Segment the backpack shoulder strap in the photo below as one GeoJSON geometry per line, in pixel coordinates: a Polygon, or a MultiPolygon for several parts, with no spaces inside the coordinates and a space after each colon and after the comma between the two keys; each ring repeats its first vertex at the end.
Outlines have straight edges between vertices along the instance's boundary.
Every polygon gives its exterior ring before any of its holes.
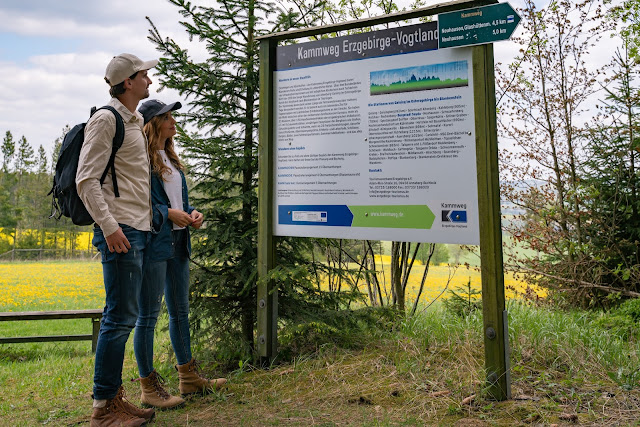
{"type": "Polygon", "coordinates": [[[115,167],[115,157],[118,150],[123,145],[124,135],[124,122],[121,116],[116,109],[110,106],[103,106],[97,110],[106,109],[110,111],[114,114],[116,121],[116,131],[113,140],[112,151],[106,168],[101,177],[100,182],[102,186],[109,170],[111,170],[114,192],[115,197],[119,197],[119,192],[117,182],[115,167]]]}

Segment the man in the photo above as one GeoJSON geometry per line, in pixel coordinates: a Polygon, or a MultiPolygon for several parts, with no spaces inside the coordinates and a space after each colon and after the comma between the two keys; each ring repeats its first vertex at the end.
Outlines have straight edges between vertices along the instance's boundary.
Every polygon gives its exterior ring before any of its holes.
{"type": "Polygon", "coordinates": [[[95,222],[93,244],[101,252],[106,300],[96,349],[93,394],[94,400],[90,426],[139,426],[147,423],[155,414],[153,409],[142,410],[129,403],[125,398],[122,383],[122,374],[125,346],[138,315],[138,304],[142,281],[144,251],[148,241],[152,216],[150,197],[150,173],[146,138],[142,130],[144,118],[136,111],[139,101],[148,97],[151,81],[146,72],[157,65],[158,59],[144,62],[132,54],[122,54],[113,58],[106,68],[105,79],[110,87],[111,100],[108,104],[116,109],[123,119],[125,131],[123,144],[115,156],[115,170],[119,198],[114,195],[113,177],[110,170],[102,186],[99,182],[111,155],[117,120],[112,112],[105,109],[97,111],[86,124],[85,141],[80,154],[76,179],[78,193],[95,222]]]}

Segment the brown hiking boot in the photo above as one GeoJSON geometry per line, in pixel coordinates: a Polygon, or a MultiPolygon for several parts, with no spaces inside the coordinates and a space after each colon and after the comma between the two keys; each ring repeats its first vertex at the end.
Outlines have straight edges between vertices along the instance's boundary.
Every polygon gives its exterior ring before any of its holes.
{"type": "Polygon", "coordinates": [[[198,373],[198,363],[193,357],[191,361],[183,365],[176,365],[179,375],[179,389],[182,396],[197,393],[207,394],[222,387],[227,381],[225,378],[221,378],[210,380],[205,378],[198,373]]]}
{"type": "Polygon", "coordinates": [[[150,421],[154,418],[155,414],[155,410],[153,408],[147,409],[139,408],[131,403],[126,399],[124,387],[121,386],[116,397],[120,399],[122,405],[126,412],[136,417],[146,419],[144,420],[150,421]]]}
{"type": "Polygon", "coordinates": [[[147,378],[139,378],[141,389],[141,401],[143,405],[147,405],[155,407],[159,409],[173,409],[182,406],[186,401],[180,397],[169,394],[163,387],[165,380],[154,370],[147,378]]]}
{"type": "Polygon", "coordinates": [[[90,421],[90,427],[138,427],[146,424],[148,420],[141,418],[135,416],[126,411],[122,403],[122,399],[117,396],[112,399],[108,399],[106,405],[101,408],[94,408],[90,421]]]}

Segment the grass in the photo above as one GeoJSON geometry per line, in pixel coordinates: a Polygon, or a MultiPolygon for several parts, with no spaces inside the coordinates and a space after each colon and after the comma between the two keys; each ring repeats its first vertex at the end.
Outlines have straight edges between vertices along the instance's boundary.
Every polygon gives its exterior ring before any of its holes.
{"type": "MultiPolygon", "coordinates": [[[[640,397],[637,374],[639,345],[596,325],[597,314],[582,312],[564,312],[548,307],[528,306],[511,299],[508,303],[513,400],[502,402],[490,401],[484,391],[484,361],[481,314],[477,311],[466,317],[451,316],[438,302],[417,316],[373,337],[361,337],[365,348],[355,351],[324,344],[312,355],[300,356],[292,362],[261,371],[245,363],[234,372],[226,373],[230,383],[226,389],[208,396],[190,398],[185,408],[157,413],[156,426],[205,426],[348,425],[371,426],[422,425],[527,425],[531,424],[632,425],[640,418],[640,397]],[[474,395],[474,399],[467,403],[465,399],[474,395]]],[[[51,425],[55,426],[88,425],[90,413],[93,360],[89,342],[0,345],[0,425],[15,426],[51,425]]],[[[178,382],[166,331],[158,331],[156,337],[156,369],[166,378],[170,391],[175,393],[178,382]]],[[[130,342],[126,350],[123,377],[127,394],[133,403],[139,403],[139,385],[129,380],[138,376],[130,342]]],[[[31,323],[42,332],[48,332],[50,322],[15,322],[13,330],[0,332],[22,333],[24,325],[31,323]]],[[[86,318],[64,324],[87,332],[91,328],[86,318]]],[[[57,269],[79,267],[73,263],[59,263],[57,269]]],[[[224,375],[220,372],[207,372],[213,376],[224,375]]],[[[32,307],[16,307],[27,311],[32,307]]]]}

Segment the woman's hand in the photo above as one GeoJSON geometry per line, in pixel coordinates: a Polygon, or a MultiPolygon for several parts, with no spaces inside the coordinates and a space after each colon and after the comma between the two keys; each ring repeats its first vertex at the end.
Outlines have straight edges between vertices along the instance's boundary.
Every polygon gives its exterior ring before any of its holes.
{"type": "Polygon", "coordinates": [[[173,223],[179,227],[187,227],[193,223],[193,219],[190,215],[183,211],[175,209],[169,208],[168,213],[169,220],[173,223]]]}
{"type": "Polygon", "coordinates": [[[204,218],[202,213],[194,209],[191,213],[190,217],[191,217],[192,221],[191,225],[194,229],[198,229],[201,227],[204,218]]]}

